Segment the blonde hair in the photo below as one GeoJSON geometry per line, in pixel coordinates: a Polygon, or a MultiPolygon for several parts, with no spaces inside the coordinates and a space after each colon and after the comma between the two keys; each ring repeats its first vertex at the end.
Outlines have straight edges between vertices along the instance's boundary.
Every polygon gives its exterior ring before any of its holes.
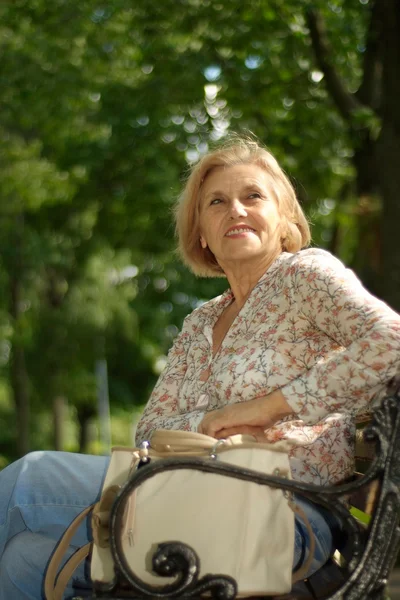
{"type": "Polygon", "coordinates": [[[200,243],[199,214],[199,204],[202,185],[211,171],[217,167],[229,167],[241,164],[254,164],[265,170],[271,179],[272,191],[282,218],[282,230],[285,236],[281,238],[281,250],[294,253],[309,244],[311,237],[308,222],[301,208],[292,185],[272,154],[252,138],[236,136],[223,145],[205,155],[192,168],[183,190],[177,201],[174,211],[178,241],[178,250],[184,262],[196,275],[208,277],[220,277],[224,274],[215,257],[208,247],[204,249],[200,243]]]}

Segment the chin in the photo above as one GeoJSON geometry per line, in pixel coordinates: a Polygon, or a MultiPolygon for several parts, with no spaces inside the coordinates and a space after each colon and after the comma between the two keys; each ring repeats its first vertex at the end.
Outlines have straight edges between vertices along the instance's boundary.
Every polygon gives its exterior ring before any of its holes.
{"type": "Polygon", "coordinates": [[[237,251],[232,251],[229,255],[225,257],[225,261],[231,262],[234,261],[241,261],[252,262],[250,261],[258,262],[266,254],[259,251],[254,251],[241,249],[235,250],[237,251]]]}

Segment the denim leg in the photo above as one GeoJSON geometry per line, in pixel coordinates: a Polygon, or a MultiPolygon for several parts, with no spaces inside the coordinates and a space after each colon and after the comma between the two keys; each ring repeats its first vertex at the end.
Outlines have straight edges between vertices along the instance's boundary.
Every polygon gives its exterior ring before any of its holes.
{"type": "MultiPolygon", "coordinates": [[[[86,507],[98,499],[108,463],[108,457],[82,455],[60,452],[33,452],[4,469],[0,474],[0,600],[41,600],[42,594],[43,574],[56,542],[73,519],[86,507]]],[[[88,541],[87,525],[83,525],[74,538],[74,547],[79,547],[88,541]]]]}
{"type": "MultiPolygon", "coordinates": [[[[333,516],[329,514],[327,510],[299,496],[295,496],[295,502],[304,512],[309,521],[314,534],[315,544],[315,548],[314,557],[306,576],[308,577],[314,573],[324,565],[332,555],[334,551],[334,541],[340,530],[340,525],[333,516]]],[[[310,544],[309,534],[302,518],[296,514],[295,517],[295,548],[293,566],[294,570],[298,568],[304,563],[309,554],[310,544]]]]}
{"type": "MultiPolygon", "coordinates": [[[[43,575],[49,558],[55,547],[55,540],[43,534],[35,533],[26,530],[16,535],[7,543],[0,562],[0,600],[41,600],[43,596],[43,575]]],[[[74,572],[74,576],[84,578],[84,566],[83,564],[74,572]]],[[[70,546],[65,556],[65,561],[75,552],[76,546],[70,546]]],[[[72,579],[66,590],[66,597],[73,596],[72,579]]]]}

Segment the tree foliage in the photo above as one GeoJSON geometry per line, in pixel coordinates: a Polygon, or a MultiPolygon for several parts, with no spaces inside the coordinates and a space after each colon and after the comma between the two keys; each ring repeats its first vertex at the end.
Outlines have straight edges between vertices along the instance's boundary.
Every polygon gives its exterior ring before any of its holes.
{"type": "Polygon", "coordinates": [[[128,410],[145,402],[183,317],[201,301],[223,291],[225,280],[196,280],[175,258],[171,207],[189,165],[230,130],[251,130],[267,144],[290,174],[313,225],[314,242],[332,249],[360,274],[368,286],[400,309],[400,257],[391,242],[400,204],[396,201],[399,142],[398,109],[393,103],[394,91],[393,63],[399,58],[399,10],[388,0],[312,2],[305,0],[255,0],[251,3],[234,0],[167,0],[157,3],[145,0],[108,2],[65,0],[15,0],[0,5],[1,88],[0,211],[0,380],[0,451],[8,457],[53,444],[51,426],[43,426],[60,397],[66,398],[82,429],[88,426],[96,411],[95,360],[107,357],[113,410],[128,410]]]}

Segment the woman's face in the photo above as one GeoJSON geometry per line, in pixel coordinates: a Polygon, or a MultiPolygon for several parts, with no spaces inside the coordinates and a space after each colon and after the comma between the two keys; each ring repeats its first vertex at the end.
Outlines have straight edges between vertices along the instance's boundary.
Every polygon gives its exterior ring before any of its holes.
{"type": "Polygon", "coordinates": [[[237,261],[262,261],[276,255],[281,250],[281,219],[276,202],[271,192],[271,184],[267,173],[259,166],[252,164],[240,164],[230,167],[217,167],[209,174],[204,183],[200,200],[200,240],[203,248],[209,248],[222,268],[227,264],[237,261]]]}

